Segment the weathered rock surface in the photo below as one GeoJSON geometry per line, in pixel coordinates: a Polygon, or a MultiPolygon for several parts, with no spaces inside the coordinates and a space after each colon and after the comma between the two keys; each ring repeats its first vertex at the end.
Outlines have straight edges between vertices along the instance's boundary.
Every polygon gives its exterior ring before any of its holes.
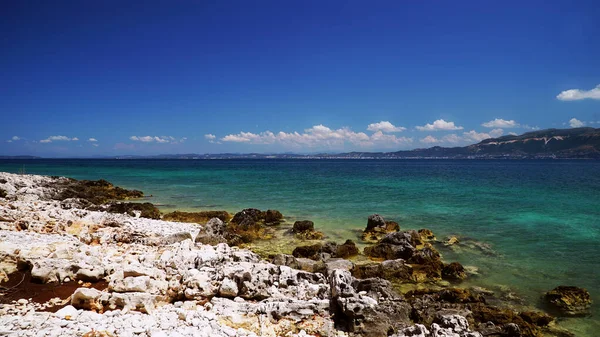
{"type": "Polygon", "coordinates": [[[589,292],[585,289],[571,286],[559,286],[545,294],[545,300],[552,306],[564,315],[573,316],[586,315],[590,313],[590,309],[592,302],[589,292]]]}

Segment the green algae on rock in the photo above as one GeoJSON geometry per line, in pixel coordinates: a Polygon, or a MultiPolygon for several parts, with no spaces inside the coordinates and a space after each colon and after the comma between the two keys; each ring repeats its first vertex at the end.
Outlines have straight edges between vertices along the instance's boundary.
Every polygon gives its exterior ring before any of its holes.
{"type": "Polygon", "coordinates": [[[77,180],[69,178],[65,178],[63,179],[57,179],[52,182],[52,187],[55,187],[59,189],[57,193],[52,198],[56,200],[63,200],[71,198],[75,198],[84,199],[94,204],[104,204],[110,201],[117,200],[124,200],[140,198],[144,196],[143,192],[136,190],[128,190],[114,185],[103,179],[94,181],[88,180],[77,180]]]}
{"type": "Polygon", "coordinates": [[[204,224],[213,218],[217,218],[225,222],[229,221],[233,217],[226,211],[209,211],[191,212],[176,211],[162,215],[162,219],[166,221],[172,221],[193,223],[204,224]]]}

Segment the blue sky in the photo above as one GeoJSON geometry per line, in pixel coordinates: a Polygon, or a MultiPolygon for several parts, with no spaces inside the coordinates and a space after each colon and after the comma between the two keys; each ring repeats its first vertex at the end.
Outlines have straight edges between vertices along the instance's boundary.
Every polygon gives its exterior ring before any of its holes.
{"type": "Polygon", "coordinates": [[[81,156],[173,153],[367,151],[409,149],[436,145],[456,146],[507,133],[522,133],[535,128],[585,126],[600,126],[600,16],[599,1],[144,1],[23,1],[3,2],[0,9],[0,110],[3,122],[0,131],[0,155],[81,156]]]}

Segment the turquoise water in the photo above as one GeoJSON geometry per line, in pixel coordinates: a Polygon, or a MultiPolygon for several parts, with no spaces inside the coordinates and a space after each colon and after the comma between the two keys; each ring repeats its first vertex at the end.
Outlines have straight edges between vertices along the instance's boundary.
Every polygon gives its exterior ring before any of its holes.
{"type": "Polygon", "coordinates": [[[503,292],[510,292],[529,303],[538,304],[541,293],[561,284],[575,285],[587,288],[593,294],[595,316],[562,322],[581,336],[595,336],[600,327],[597,317],[600,307],[600,161],[539,161],[367,160],[221,160],[210,161],[142,160],[56,160],[0,161],[0,171],[17,172],[23,168],[26,173],[69,176],[80,179],[106,179],[123,187],[140,189],[165,211],[176,209],[196,210],[223,209],[233,212],[249,207],[278,209],[290,220],[302,218],[313,220],[318,227],[337,240],[355,237],[354,229],[364,229],[368,215],[379,212],[387,219],[398,221],[403,228],[430,228],[440,238],[454,234],[464,238],[464,242],[481,243],[485,249],[443,250],[444,258],[477,267],[479,274],[469,282],[503,292]]]}

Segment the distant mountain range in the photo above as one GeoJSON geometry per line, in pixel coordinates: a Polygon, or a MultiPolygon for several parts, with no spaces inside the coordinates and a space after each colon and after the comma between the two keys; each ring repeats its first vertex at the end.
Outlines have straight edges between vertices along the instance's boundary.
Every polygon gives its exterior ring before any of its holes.
{"type": "MultiPolygon", "coordinates": [[[[255,153],[243,154],[233,153],[211,154],[183,154],[144,156],[127,156],[105,157],[101,159],[259,159],[545,159],[549,158],[564,159],[600,159],[600,129],[586,127],[584,128],[560,129],[549,129],[530,132],[515,136],[511,135],[487,139],[475,144],[462,147],[453,147],[449,148],[436,146],[430,148],[391,152],[354,152],[333,154],[329,153],[313,154],[295,154],[291,153],[279,154],[263,154],[255,153]]],[[[35,159],[40,157],[26,156],[0,156],[0,159],[35,159]]]]}
{"type": "Polygon", "coordinates": [[[342,156],[360,158],[366,156],[376,158],[453,158],[494,159],[506,158],[511,159],[538,159],[549,158],[572,159],[600,159],[600,129],[590,128],[574,128],[570,129],[549,129],[530,132],[515,136],[511,135],[487,139],[475,144],[463,147],[446,148],[437,146],[432,148],[382,153],[351,152],[342,156]]]}
{"type": "Polygon", "coordinates": [[[231,159],[235,158],[260,159],[274,158],[279,159],[545,159],[549,158],[566,159],[600,159],[600,129],[590,128],[574,128],[570,129],[549,129],[530,132],[515,136],[511,135],[487,139],[469,146],[447,148],[438,146],[424,149],[390,152],[356,152],[333,154],[326,153],[305,155],[299,154],[260,154],[256,153],[244,154],[235,154],[231,153],[202,155],[196,154],[162,155],[149,157],[123,156],[117,159],[151,158],[156,159],[231,159]]]}

